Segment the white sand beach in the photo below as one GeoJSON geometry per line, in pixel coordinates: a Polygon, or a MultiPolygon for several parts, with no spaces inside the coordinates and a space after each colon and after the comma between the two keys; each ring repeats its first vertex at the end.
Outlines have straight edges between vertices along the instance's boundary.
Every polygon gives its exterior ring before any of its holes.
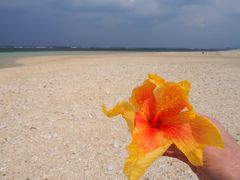
{"type": "MultiPolygon", "coordinates": [[[[222,52],[195,52],[123,53],[87,55],[48,56],[21,58],[16,61],[23,66],[0,69],[0,179],[98,179],[103,180],[126,179],[123,173],[123,165],[127,155],[126,147],[130,141],[130,134],[124,121],[120,116],[110,120],[101,111],[101,104],[105,103],[110,108],[119,100],[126,99],[131,95],[131,89],[142,83],[147,77],[147,73],[155,73],[170,81],[179,81],[185,79],[190,80],[192,87],[190,101],[199,112],[215,118],[221,122],[239,144],[240,141],[240,51],[224,51],[222,52]]],[[[146,180],[164,179],[197,179],[188,166],[175,159],[161,157],[151,167],[142,178],[146,180]]]]}

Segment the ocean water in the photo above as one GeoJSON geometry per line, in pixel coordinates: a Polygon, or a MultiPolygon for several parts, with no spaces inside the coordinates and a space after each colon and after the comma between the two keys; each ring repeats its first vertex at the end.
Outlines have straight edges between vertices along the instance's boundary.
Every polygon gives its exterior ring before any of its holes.
{"type": "Polygon", "coordinates": [[[122,52],[106,51],[50,51],[32,52],[33,51],[28,52],[24,51],[25,52],[0,52],[0,68],[7,68],[16,66],[20,66],[14,62],[20,58],[29,57],[50,56],[69,55],[90,55],[103,54],[107,54],[120,53],[122,52]]]}

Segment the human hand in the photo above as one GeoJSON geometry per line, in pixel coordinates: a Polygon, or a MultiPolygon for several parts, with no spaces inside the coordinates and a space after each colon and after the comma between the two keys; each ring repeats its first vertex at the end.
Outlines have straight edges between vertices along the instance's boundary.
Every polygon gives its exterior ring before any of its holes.
{"type": "Polygon", "coordinates": [[[170,157],[176,158],[188,164],[193,171],[199,178],[201,180],[216,179],[231,180],[240,179],[240,145],[235,142],[235,141],[219,122],[214,119],[208,117],[208,119],[212,121],[218,128],[222,135],[222,137],[224,141],[224,149],[219,149],[211,147],[206,147],[203,156],[203,162],[204,166],[198,167],[193,166],[187,159],[185,155],[174,145],[173,145],[166,151],[164,155],[170,157]]]}

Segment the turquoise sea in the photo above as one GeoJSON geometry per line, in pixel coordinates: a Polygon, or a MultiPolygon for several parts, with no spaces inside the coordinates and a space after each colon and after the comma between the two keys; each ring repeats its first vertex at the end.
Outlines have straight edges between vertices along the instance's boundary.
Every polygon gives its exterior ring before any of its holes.
{"type": "Polygon", "coordinates": [[[47,56],[51,56],[68,55],[90,55],[103,54],[107,54],[120,53],[122,52],[106,51],[49,51],[31,52],[33,51],[28,52],[24,51],[25,52],[0,52],[0,69],[2,68],[6,68],[11,67],[18,66],[15,62],[17,59],[26,57],[47,56]]]}

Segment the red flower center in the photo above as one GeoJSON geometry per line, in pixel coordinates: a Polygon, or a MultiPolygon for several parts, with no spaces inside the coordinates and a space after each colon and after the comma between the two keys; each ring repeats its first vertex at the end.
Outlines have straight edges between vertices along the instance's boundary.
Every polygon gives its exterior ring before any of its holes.
{"type": "Polygon", "coordinates": [[[161,118],[159,117],[159,113],[158,113],[153,116],[154,117],[148,120],[150,121],[148,121],[150,126],[153,128],[158,128],[156,129],[160,128],[161,124],[161,118]]]}

